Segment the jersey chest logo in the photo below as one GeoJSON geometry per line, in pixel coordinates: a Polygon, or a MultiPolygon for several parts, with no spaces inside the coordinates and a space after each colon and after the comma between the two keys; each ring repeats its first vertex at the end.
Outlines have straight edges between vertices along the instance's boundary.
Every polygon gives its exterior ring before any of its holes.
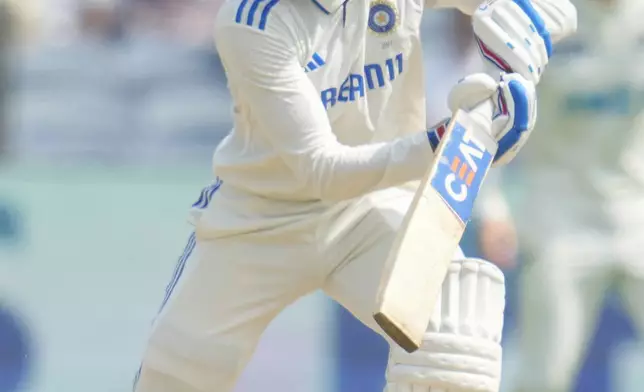
{"type": "Polygon", "coordinates": [[[368,19],[368,26],[370,31],[378,35],[387,35],[395,31],[399,23],[399,15],[395,3],[387,0],[375,0],[371,2],[368,19]]]}
{"type": "Polygon", "coordinates": [[[404,58],[402,53],[399,53],[393,57],[387,59],[382,63],[373,63],[365,64],[359,72],[351,73],[347,76],[339,87],[333,87],[325,89],[321,91],[321,100],[327,110],[332,107],[341,102],[352,102],[364,97],[367,92],[373,90],[382,88],[393,82],[404,70],[404,58]]]}

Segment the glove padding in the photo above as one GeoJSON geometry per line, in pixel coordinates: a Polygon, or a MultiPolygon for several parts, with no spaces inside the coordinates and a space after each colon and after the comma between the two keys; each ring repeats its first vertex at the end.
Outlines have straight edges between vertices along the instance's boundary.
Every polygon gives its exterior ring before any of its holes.
{"type": "Polygon", "coordinates": [[[498,166],[506,164],[513,160],[530,136],[536,123],[537,115],[537,96],[534,84],[524,79],[518,74],[501,75],[498,90],[496,94],[497,111],[492,123],[492,133],[498,142],[498,149],[494,159],[493,166],[498,166]]]}
{"type": "Polygon", "coordinates": [[[473,29],[481,54],[487,63],[507,73],[519,73],[526,79],[537,85],[552,53],[552,40],[543,18],[535,8],[530,0],[488,0],[479,7],[472,17],[473,29]]]}
{"type": "MultiPolygon", "coordinates": [[[[470,110],[486,99],[493,99],[495,106],[495,111],[490,132],[498,144],[498,149],[493,162],[493,166],[499,166],[509,163],[518,153],[529,137],[535,125],[537,114],[537,101],[535,87],[533,83],[523,78],[518,74],[501,74],[500,82],[496,82],[491,76],[481,73],[468,76],[461,80],[450,92],[448,99],[449,108],[453,112],[459,109],[470,110]]],[[[428,131],[430,140],[434,139],[440,140],[447,121],[443,121],[428,131]]]]}

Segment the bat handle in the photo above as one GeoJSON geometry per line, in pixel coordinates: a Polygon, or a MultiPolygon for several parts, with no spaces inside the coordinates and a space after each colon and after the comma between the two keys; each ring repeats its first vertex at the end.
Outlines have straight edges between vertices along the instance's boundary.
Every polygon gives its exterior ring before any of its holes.
{"type": "Polygon", "coordinates": [[[469,113],[472,119],[489,132],[491,132],[492,118],[494,111],[494,104],[491,98],[480,103],[471,110],[470,109],[469,113]]]}

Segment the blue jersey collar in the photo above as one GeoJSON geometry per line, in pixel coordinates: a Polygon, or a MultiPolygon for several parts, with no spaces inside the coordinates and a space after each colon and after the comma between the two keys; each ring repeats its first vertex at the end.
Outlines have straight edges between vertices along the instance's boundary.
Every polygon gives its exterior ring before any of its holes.
{"type": "Polygon", "coordinates": [[[337,11],[344,3],[349,0],[312,0],[315,5],[323,12],[326,14],[331,14],[337,11]]]}

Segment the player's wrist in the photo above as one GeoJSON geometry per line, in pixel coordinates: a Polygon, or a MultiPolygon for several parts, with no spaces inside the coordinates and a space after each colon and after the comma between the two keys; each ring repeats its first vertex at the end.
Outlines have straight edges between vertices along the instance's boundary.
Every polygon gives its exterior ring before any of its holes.
{"type": "Polygon", "coordinates": [[[426,133],[428,140],[433,151],[435,152],[439,145],[440,141],[445,133],[451,117],[447,117],[428,129],[426,133]]]}

